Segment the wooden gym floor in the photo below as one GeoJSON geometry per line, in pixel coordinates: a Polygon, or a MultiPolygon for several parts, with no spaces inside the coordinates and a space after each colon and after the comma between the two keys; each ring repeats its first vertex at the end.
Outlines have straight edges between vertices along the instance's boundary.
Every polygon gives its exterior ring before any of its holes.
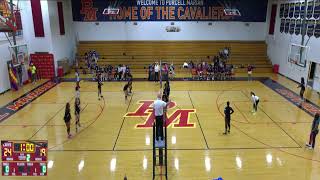
{"type": "MultiPolygon", "coordinates": [[[[226,180],[256,180],[289,179],[318,180],[320,176],[320,158],[319,143],[313,152],[303,147],[307,141],[313,117],[259,81],[189,82],[171,82],[171,99],[177,105],[169,110],[169,115],[185,110],[194,111],[194,113],[187,113],[190,117],[186,119],[181,113],[168,128],[168,144],[169,148],[168,161],[169,179],[180,180],[192,179],[201,180],[207,180],[221,176],[226,180]],[[232,118],[231,134],[226,136],[222,134],[224,130],[224,118],[221,114],[226,102],[230,100],[235,112],[232,118]],[[250,91],[254,91],[261,99],[258,112],[253,114],[250,100],[248,96],[250,91]],[[184,127],[187,124],[194,127],[184,127]],[[174,127],[180,124],[182,127],[174,127]]],[[[137,128],[137,124],[145,124],[148,117],[124,116],[130,112],[134,112],[140,107],[139,101],[155,100],[159,85],[152,82],[134,82],[132,96],[125,102],[122,90],[124,82],[105,82],[103,88],[104,100],[98,101],[95,82],[81,82],[81,99],[82,105],[81,122],[82,126],[80,132],[75,134],[74,117],[72,129],[73,139],[67,139],[66,131],[63,119],[65,103],[70,101],[73,109],[74,97],[74,82],[62,82],[1,123],[0,140],[49,140],[49,161],[48,176],[36,178],[41,179],[60,180],[64,179],[121,180],[126,174],[129,180],[152,179],[152,128],[137,128]]],[[[294,92],[298,92],[295,83],[281,76],[270,75],[268,76],[294,92]]],[[[307,96],[312,103],[319,105],[319,99],[315,93],[308,89],[307,96]]],[[[4,105],[17,98],[13,95],[11,100],[8,94],[0,95],[0,104],[4,105]]],[[[22,179],[15,177],[1,177],[0,179],[22,179]]],[[[35,179],[34,177],[26,177],[23,179],[35,179]]]]}

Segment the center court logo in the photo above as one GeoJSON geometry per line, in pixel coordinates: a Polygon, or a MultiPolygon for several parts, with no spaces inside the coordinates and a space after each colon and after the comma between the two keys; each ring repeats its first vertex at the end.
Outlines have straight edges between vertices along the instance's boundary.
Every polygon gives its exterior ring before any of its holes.
{"type": "MultiPolygon", "coordinates": [[[[167,113],[166,124],[165,122],[166,127],[179,128],[194,128],[196,127],[195,123],[193,123],[189,122],[190,116],[196,112],[196,109],[180,109],[180,108],[171,113],[171,114],[167,113]]],[[[141,105],[134,111],[136,112],[131,112],[127,113],[124,117],[130,118],[131,117],[144,117],[144,123],[142,124],[136,124],[135,128],[139,129],[152,128],[152,126],[155,120],[155,117],[152,109],[152,105],[154,101],[148,100],[142,100],[137,103],[141,105]]],[[[168,106],[168,110],[177,107],[177,106],[176,102],[171,102],[168,106]]]]}

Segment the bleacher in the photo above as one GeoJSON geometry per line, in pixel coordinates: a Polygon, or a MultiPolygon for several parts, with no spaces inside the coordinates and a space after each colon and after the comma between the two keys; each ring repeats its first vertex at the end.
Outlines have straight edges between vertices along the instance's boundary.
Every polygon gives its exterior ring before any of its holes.
{"type": "Polygon", "coordinates": [[[164,62],[172,63],[176,66],[175,74],[184,73],[186,72],[181,68],[183,63],[184,62],[188,62],[192,59],[195,64],[202,61],[207,61],[207,56],[213,56],[217,55],[219,51],[225,47],[231,47],[231,57],[227,64],[232,64],[236,67],[234,72],[238,73],[240,72],[245,73],[248,64],[255,65],[254,73],[261,73],[272,72],[272,65],[267,56],[267,46],[264,41],[83,41],[78,43],[78,54],[82,60],[81,59],[80,66],[85,67],[85,63],[83,60],[84,54],[90,50],[96,50],[99,54],[99,59],[98,64],[103,65],[110,64],[114,65],[125,64],[130,66],[133,75],[143,76],[146,75],[146,67],[150,64],[161,59],[164,62]]]}

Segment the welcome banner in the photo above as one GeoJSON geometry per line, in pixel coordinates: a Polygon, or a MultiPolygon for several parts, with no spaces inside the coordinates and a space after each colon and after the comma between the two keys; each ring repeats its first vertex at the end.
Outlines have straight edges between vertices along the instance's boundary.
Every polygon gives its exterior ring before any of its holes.
{"type": "Polygon", "coordinates": [[[267,6],[268,0],[132,0],[128,1],[124,0],[72,0],[73,20],[76,21],[232,21],[255,22],[265,22],[266,18],[267,6]],[[224,15],[224,10],[226,3],[229,8],[236,8],[241,12],[241,16],[237,17],[232,17],[224,15]],[[118,15],[104,15],[103,13],[106,8],[117,6],[120,10],[118,15]]]}

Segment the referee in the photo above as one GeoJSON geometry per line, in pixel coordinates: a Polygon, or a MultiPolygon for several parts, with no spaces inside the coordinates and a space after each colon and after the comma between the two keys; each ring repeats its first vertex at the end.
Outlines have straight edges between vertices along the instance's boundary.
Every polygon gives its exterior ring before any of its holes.
{"type": "Polygon", "coordinates": [[[164,110],[167,106],[169,103],[169,102],[167,103],[161,100],[161,94],[159,91],[159,94],[157,96],[157,100],[155,100],[153,106],[156,122],[156,145],[159,140],[159,138],[162,142],[164,138],[163,133],[163,124],[164,120],[163,118],[164,114],[164,110]]]}

